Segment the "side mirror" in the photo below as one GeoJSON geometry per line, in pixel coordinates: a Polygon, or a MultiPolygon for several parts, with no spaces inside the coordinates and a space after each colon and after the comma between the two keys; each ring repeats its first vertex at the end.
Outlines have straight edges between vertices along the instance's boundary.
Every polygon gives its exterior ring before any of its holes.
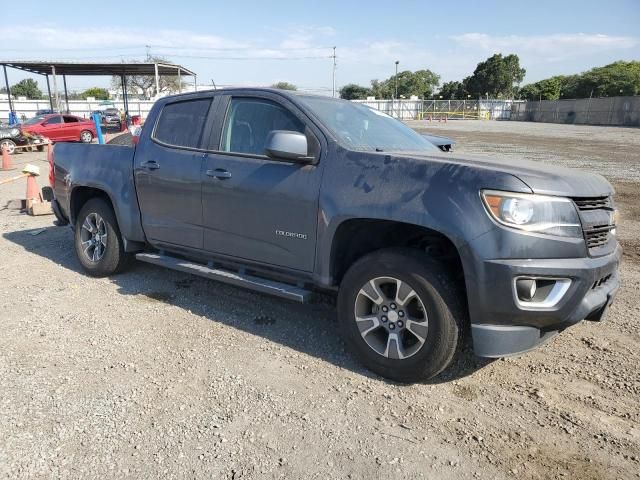
{"type": "Polygon", "coordinates": [[[303,163],[312,163],[315,158],[308,156],[308,146],[307,137],[303,134],[295,131],[275,130],[269,133],[266,142],[265,151],[266,155],[275,160],[288,160],[303,163]]]}

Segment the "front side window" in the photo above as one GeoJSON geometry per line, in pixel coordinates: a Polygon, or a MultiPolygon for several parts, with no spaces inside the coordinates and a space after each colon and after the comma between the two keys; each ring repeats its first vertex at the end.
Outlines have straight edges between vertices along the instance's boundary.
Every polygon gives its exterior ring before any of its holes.
{"type": "Polygon", "coordinates": [[[47,118],[46,124],[49,125],[58,124],[62,123],[62,117],[58,116],[55,116],[48,119],[47,118]]]}
{"type": "Polygon", "coordinates": [[[265,155],[265,147],[269,133],[274,130],[285,130],[305,133],[305,124],[286,109],[274,102],[265,99],[249,98],[233,98],[230,103],[223,131],[220,150],[227,152],[261,155],[265,155]]]}
{"type": "Polygon", "coordinates": [[[69,116],[64,116],[64,123],[76,123],[79,121],[77,117],[69,116]]]}
{"type": "Polygon", "coordinates": [[[154,133],[154,138],[158,141],[171,146],[194,148],[199,148],[200,146],[206,120],[211,102],[210,98],[201,99],[177,102],[165,105],[159,117],[154,133]]]}

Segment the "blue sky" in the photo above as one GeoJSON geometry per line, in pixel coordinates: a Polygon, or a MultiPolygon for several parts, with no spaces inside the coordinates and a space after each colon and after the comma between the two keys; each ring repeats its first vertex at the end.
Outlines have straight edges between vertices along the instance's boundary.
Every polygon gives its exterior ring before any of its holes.
{"type": "MultiPolygon", "coordinates": [[[[356,83],[367,85],[372,78],[384,79],[394,73],[394,60],[400,61],[400,69],[430,69],[441,75],[442,81],[458,80],[470,74],[478,62],[497,52],[518,54],[527,73],[524,84],[560,73],[575,73],[619,59],[640,59],[640,0],[578,1],[416,1],[381,1],[355,2],[327,0],[319,2],[297,0],[244,1],[226,2],[177,0],[129,1],[92,3],[86,1],[22,1],[24,8],[3,10],[3,29],[6,34],[0,53],[2,59],[49,59],[87,61],[143,59],[148,45],[152,54],[164,56],[195,71],[199,84],[238,85],[268,85],[277,81],[289,81],[307,90],[331,93],[332,47],[337,46],[337,84],[356,83]],[[25,17],[25,11],[38,13],[25,17]]],[[[69,77],[69,89],[108,84],[107,78],[69,77]]],[[[10,70],[10,82],[15,83],[25,75],[10,70]]]]}

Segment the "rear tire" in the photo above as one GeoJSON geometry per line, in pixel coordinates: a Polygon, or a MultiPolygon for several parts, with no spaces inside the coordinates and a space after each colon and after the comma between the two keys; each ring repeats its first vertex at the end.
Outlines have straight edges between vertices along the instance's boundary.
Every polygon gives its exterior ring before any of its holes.
{"type": "Polygon", "coordinates": [[[124,251],[123,240],[113,211],[110,205],[102,198],[92,198],[85,203],[76,219],[75,234],[75,247],[77,256],[84,270],[90,275],[98,277],[108,276],[121,271],[130,263],[131,256],[124,251]]]}
{"type": "Polygon", "coordinates": [[[91,143],[93,140],[93,135],[91,131],[85,130],[81,132],[80,137],[80,141],[83,143],[91,143]]]}
{"type": "Polygon", "coordinates": [[[0,142],[0,156],[2,152],[2,149],[6,149],[9,155],[10,154],[11,155],[15,153],[16,147],[16,143],[13,141],[9,139],[2,139],[0,142]]]}
{"type": "Polygon", "coordinates": [[[352,265],[343,278],[340,288],[337,307],[340,326],[346,340],[361,362],[370,370],[392,380],[408,383],[427,380],[438,374],[450,364],[458,348],[466,316],[464,296],[443,265],[418,250],[395,248],[381,250],[367,255],[352,265]]]}

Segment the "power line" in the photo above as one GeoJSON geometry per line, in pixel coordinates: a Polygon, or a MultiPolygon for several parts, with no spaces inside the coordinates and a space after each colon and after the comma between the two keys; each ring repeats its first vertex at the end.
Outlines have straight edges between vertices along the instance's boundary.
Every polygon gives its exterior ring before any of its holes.
{"type": "Polygon", "coordinates": [[[154,52],[154,55],[181,58],[190,58],[214,60],[287,60],[302,60],[325,59],[334,58],[331,56],[309,56],[291,57],[257,56],[210,56],[198,55],[176,54],[164,52],[154,52]]]}

